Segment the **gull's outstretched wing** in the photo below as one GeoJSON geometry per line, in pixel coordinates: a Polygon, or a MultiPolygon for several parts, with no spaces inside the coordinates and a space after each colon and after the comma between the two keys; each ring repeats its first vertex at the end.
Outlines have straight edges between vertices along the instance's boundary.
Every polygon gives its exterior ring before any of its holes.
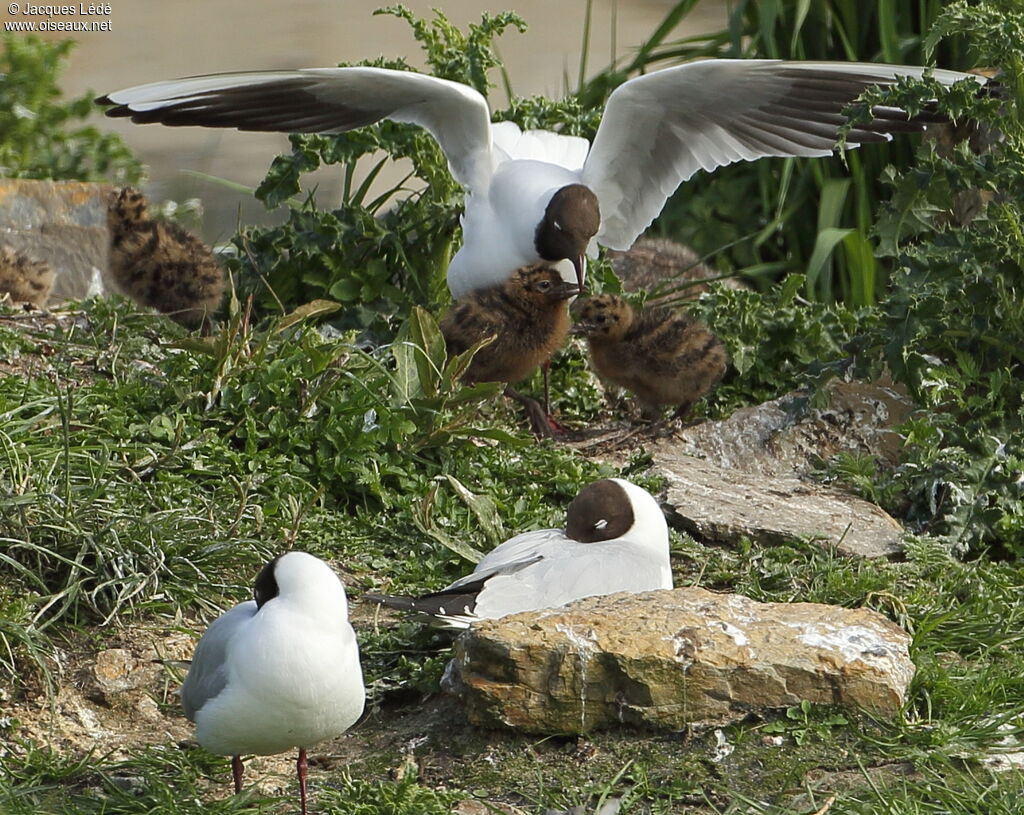
{"type": "Polygon", "coordinates": [[[134,122],[233,128],[256,131],[320,133],[339,133],[387,119],[421,125],[436,139],[447,158],[454,178],[474,191],[486,189],[493,167],[489,108],[483,96],[467,85],[411,72],[369,67],[346,67],[216,74],[152,83],[113,92],[96,99],[97,104],[110,105],[107,116],[130,117],[134,122]]]}
{"type": "MultiPolygon", "coordinates": [[[[610,248],[624,250],[647,228],[679,185],[701,169],[708,171],[739,161],[749,161],[768,156],[824,156],[832,153],[840,127],[846,120],[841,111],[870,86],[893,84],[898,77],[922,77],[926,68],[865,63],[713,59],[657,71],[626,82],[612,93],[583,171],[582,181],[598,195],[603,220],[596,240],[610,248]]],[[[924,115],[911,121],[905,112],[891,108],[875,108],[873,121],[853,128],[847,136],[847,147],[891,139],[894,132],[921,130],[934,116],[924,115]]],[[[984,84],[985,78],[951,71],[933,70],[932,76],[946,86],[965,78],[984,84]]]]}

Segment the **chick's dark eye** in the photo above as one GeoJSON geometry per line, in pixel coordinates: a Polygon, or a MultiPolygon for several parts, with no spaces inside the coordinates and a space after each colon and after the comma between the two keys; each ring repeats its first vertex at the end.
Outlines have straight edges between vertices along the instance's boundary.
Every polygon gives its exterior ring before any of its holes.
{"type": "Polygon", "coordinates": [[[551,282],[547,280],[543,280],[538,283],[538,288],[542,290],[548,290],[551,286],[551,282]]]}

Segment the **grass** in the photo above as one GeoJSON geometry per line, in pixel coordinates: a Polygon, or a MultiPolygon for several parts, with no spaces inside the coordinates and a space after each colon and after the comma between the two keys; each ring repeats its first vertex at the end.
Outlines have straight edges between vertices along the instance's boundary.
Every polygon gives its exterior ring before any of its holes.
{"type": "MultiPolygon", "coordinates": [[[[169,322],[118,302],[94,301],[51,325],[15,330],[0,322],[0,343],[36,375],[0,378],[5,458],[0,503],[5,579],[0,605],[5,695],[13,699],[60,683],[53,648],[59,640],[88,653],[117,643],[123,626],[180,626],[195,631],[220,608],[247,595],[249,580],[269,554],[295,545],[337,562],[353,596],[366,589],[416,590],[439,586],[469,566],[452,541],[484,549],[511,530],[556,523],[576,485],[609,470],[579,459],[557,446],[522,444],[515,416],[484,400],[487,428],[504,442],[467,439],[457,418],[480,397],[444,384],[443,367],[400,353],[387,364],[342,339],[326,340],[297,317],[250,329],[236,313],[220,338],[199,347],[169,322]],[[316,424],[322,414],[337,424],[354,412],[372,441],[347,451],[316,424]],[[415,469],[402,465],[395,439],[416,455],[415,469]]],[[[452,720],[453,705],[435,697],[448,642],[411,623],[357,627],[371,696],[369,717],[350,738],[360,744],[348,770],[317,774],[316,802],[320,812],[442,813],[463,797],[527,807],[596,806],[609,797],[622,797],[623,812],[768,813],[813,812],[825,795],[808,791],[816,779],[838,795],[830,812],[977,812],[1011,806],[1021,786],[1017,772],[991,773],[979,759],[1014,745],[1024,727],[1018,702],[1024,693],[1023,568],[1014,562],[956,560],[940,540],[912,539],[904,563],[853,561],[801,542],[770,548],[711,548],[673,532],[677,584],[736,591],[765,602],[811,601],[877,609],[910,630],[917,673],[906,708],[895,721],[877,721],[857,712],[806,707],[750,719],[721,731],[733,753],[718,761],[716,734],[601,733],[582,740],[544,739],[478,731],[452,720]],[[386,735],[395,731],[427,736],[409,752],[386,735]],[[420,771],[400,781],[389,779],[410,753],[420,771]]],[[[19,739],[19,723],[6,720],[0,811],[14,813],[289,812],[294,804],[288,797],[226,796],[227,763],[192,747],[127,745],[115,755],[78,754],[19,739]]],[[[429,334],[431,322],[422,314],[417,332],[429,334]]]]}

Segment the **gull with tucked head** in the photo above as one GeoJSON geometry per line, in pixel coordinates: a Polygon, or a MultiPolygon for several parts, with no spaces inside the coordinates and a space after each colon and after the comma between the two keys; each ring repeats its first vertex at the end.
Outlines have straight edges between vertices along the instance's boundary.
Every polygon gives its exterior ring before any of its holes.
{"type": "Polygon", "coordinates": [[[235,791],[241,792],[243,754],[271,755],[298,747],[297,773],[299,779],[302,815],[307,813],[306,748],[345,732],[362,714],[365,695],[357,643],[348,618],[347,598],[341,581],[326,563],[307,553],[295,551],[278,556],[265,565],[255,580],[254,599],[236,606],[215,620],[200,639],[181,691],[182,706],[188,718],[196,724],[196,740],[210,752],[231,756],[235,791]]]}
{"type": "Polygon", "coordinates": [[[467,628],[474,620],[502,617],[513,613],[557,607],[585,597],[623,592],[638,592],[673,588],[667,525],[661,508],[646,490],[626,480],[617,478],[595,481],[582,490],[568,507],[565,528],[526,532],[509,539],[487,554],[471,573],[438,592],[415,598],[368,594],[363,597],[394,608],[428,616],[446,628],[467,628]]]}

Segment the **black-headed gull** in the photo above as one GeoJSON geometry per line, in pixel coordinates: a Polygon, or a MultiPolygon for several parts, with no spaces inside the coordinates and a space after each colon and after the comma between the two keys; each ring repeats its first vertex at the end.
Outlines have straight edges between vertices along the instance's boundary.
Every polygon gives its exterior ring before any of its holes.
{"type": "Polygon", "coordinates": [[[363,597],[402,610],[411,610],[428,616],[447,628],[465,628],[478,619],[497,618],[519,612],[558,607],[581,598],[627,591],[638,592],[672,588],[668,532],[663,512],[648,491],[628,481],[616,478],[597,481],[584,488],[568,506],[565,529],[547,529],[523,533],[500,544],[479,562],[473,572],[440,591],[417,598],[369,594],[363,597]]]}
{"type": "Polygon", "coordinates": [[[297,766],[302,810],[306,814],[306,748],[347,731],[363,712],[365,693],[357,644],[349,619],[344,585],[325,562],[304,552],[289,552],[270,561],[256,577],[253,600],[237,605],[215,620],[200,639],[180,694],[186,716],[196,724],[196,738],[202,746],[213,753],[231,756],[235,791],[241,791],[243,754],[275,754],[299,747],[297,766]]]}
{"type": "MultiPolygon", "coordinates": [[[[109,116],[131,117],[134,122],[235,128],[260,131],[338,133],[386,119],[422,125],[439,142],[455,179],[467,188],[462,246],[449,264],[448,283],[454,297],[501,282],[518,268],[540,262],[571,261],[582,288],[586,253],[592,242],[623,251],[647,228],[679,185],[701,169],[709,171],[734,162],[770,156],[825,156],[833,153],[844,107],[871,85],[890,85],[899,77],[922,77],[925,68],[865,63],[709,59],[655,71],[625,82],[610,95],[592,148],[585,139],[540,131],[522,132],[511,122],[492,125],[486,99],[467,85],[411,72],[369,67],[320,68],[210,75],[159,82],[116,91],[97,99],[109,116]]],[[[891,139],[891,133],[924,128],[901,111],[880,107],[871,122],[851,129],[846,146],[891,139]]],[[[937,69],[933,76],[945,86],[966,78],[984,85],[984,77],[937,69]]]]}

